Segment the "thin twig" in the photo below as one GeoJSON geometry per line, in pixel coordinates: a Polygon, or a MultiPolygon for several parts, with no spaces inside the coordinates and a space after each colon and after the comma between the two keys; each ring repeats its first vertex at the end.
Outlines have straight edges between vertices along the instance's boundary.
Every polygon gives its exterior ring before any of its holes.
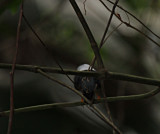
{"type": "MultiPolygon", "coordinates": [[[[119,133],[119,134],[123,134],[122,133],[117,126],[116,127],[112,120],[106,117],[97,107],[93,105],[92,108],[103,118],[106,123],[108,123],[108,125],[110,125],[113,129],[114,134],[115,132],[115,131],[119,133]]],[[[105,102],[106,102],[106,101],[105,100],[105,102]]],[[[107,105],[108,105],[108,104],[107,103],[107,105]]]]}
{"type": "MultiPolygon", "coordinates": [[[[85,103],[80,101],[75,101],[77,102],[65,102],[57,103],[45,104],[33,106],[26,107],[14,109],[14,113],[16,114],[29,112],[34,111],[40,111],[48,109],[64,107],[73,107],[78,106],[89,105],[85,103]]],[[[141,94],[136,95],[122,96],[110,97],[98,99],[94,99],[96,100],[92,103],[95,104],[96,104],[104,102],[104,100],[107,100],[107,102],[112,102],[129,101],[133,101],[145,99],[149,98],[154,96],[160,92],[160,88],[157,88],[149,92],[141,94]]],[[[0,112],[0,117],[9,116],[10,110],[6,111],[4,111],[0,112]]]]}
{"type": "MultiPolygon", "coordinates": [[[[116,6],[122,10],[127,13],[135,19],[149,31],[158,38],[160,39],[160,36],[159,36],[156,34],[150,29],[139,19],[135,16],[125,9],[118,5],[116,6]]],[[[112,1],[108,0],[106,0],[112,4],[114,4],[112,1]]]]}
{"type": "MultiPolygon", "coordinates": [[[[139,76],[128,74],[114,72],[106,71],[101,72],[85,71],[81,71],[66,69],[65,68],[63,72],[62,70],[58,68],[48,67],[37,66],[31,65],[24,65],[16,64],[15,69],[16,67],[16,70],[30,71],[31,72],[37,73],[37,69],[40,69],[46,72],[52,73],[63,74],[64,74],[64,72],[68,74],[69,75],[75,75],[91,77],[100,77],[100,75],[104,75],[105,77],[105,79],[118,80],[133,82],[143,84],[151,85],[156,86],[160,86],[160,81],[159,79],[155,79],[146,77],[139,76]]],[[[0,68],[3,69],[11,69],[12,65],[13,64],[10,64],[0,63],[0,68]]]]}
{"type": "MultiPolygon", "coordinates": [[[[116,1],[113,6],[110,17],[107,24],[106,28],[103,35],[99,46],[99,51],[100,49],[104,43],[105,42],[105,38],[108,31],[109,27],[111,23],[112,18],[115,12],[115,9],[119,1],[120,0],[116,0],[116,1]]],[[[105,103],[104,102],[106,109],[107,113],[111,122],[113,123],[113,121],[111,115],[110,109],[106,100],[105,103]]],[[[104,80],[101,80],[101,88],[103,96],[104,97],[106,97],[104,84],[104,80]]],[[[91,64],[91,69],[93,67],[96,59],[96,57],[94,57],[93,62],[91,64]]],[[[113,134],[115,134],[114,128],[113,130],[113,134]]]]}
{"type": "Polygon", "coordinates": [[[130,19],[126,11],[125,13],[127,17],[129,25],[130,23],[130,19]]]}
{"type": "Polygon", "coordinates": [[[122,22],[117,26],[116,27],[116,28],[111,31],[108,36],[104,39],[104,44],[112,34],[123,24],[122,22]]]}
{"type": "Polygon", "coordinates": [[[110,17],[107,24],[105,31],[103,35],[100,43],[99,48],[101,48],[104,43],[105,38],[108,31],[109,27],[111,23],[112,18],[115,13],[115,9],[119,1],[120,0],[116,0],[116,1],[113,6],[110,17]]]}
{"type": "MultiPolygon", "coordinates": [[[[152,42],[158,46],[160,47],[160,44],[159,44],[146,34],[137,28],[133,26],[129,23],[122,20],[119,16],[120,15],[118,15],[114,13],[115,16],[124,24],[128,27],[134,29],[135,30],[147,38],[152,42]]],[[[111,11],[107,6],[102,0],[98,0],[103,4],[101,5],[105,5],[104,6],[107,10],[111,12],[111,11]]],[[[128,13],[128,12],[127,11],[127,13],[128,13]]]]}
{"type": "MultiPolygon", "coordinates": [[[[103,35],[99,46],[99,51],[105,42],[107,40],[105,38],[108,31],[109,27],[111,23],[112,18],[115,13],[115,9],[119,1],[120,0],[116,0],[116,2],[115,2],[113,7],[111,12],[111,10],[110,9],[111,14],[109,19],[105,30],[103,35]]],[[[96,59],[96,57],[94,57],[90,65],[92,69],[93,65],[94,66],[96,59]]]]}
{"type": "Polygon", "coordinates": [[[37,72],[49,79],[67,88],[71,90],[81,97],[89,104],[91,104],[91,102],[82,94],[77,90],[73,88],[70,86],[69,86],[62,82],[58,80],[52,76],[49,75],[40,69],[37,69],[37,72]]]}
{"type": "MultiPolygon", "coordinates": [[[[107,24],[103,35],[98,49],[99,51],[100,49],[104,43],[105,38],[108,31],[109,27],[111,23],[112,18],[115,12],[115,9],[119,1],[120,0],[116,0],[116,1],[113,6],[111,14],[107,24]]],[[[108,105],[107,101],[103,104],[105,104],[105,107],[108,115],[111,122],[113,123],[112,117],[111,116],[110,109],[108,105]]],[[[101,80],[101,88],[103,96],[104,97],[106,97],[104,83],[103,77],[101,80]]],[[[91,69],[93,67],[96,59],[96,57],[95,57],[92,63],[94,63],[91,65],[91,69]]],[[[99,69],[105,69],[104,66],[101,68],[99,69]]],[[[113,130],[113,134],[115,134],[114,128],[113,130]]]]}
{"type": "MultiPolygon", "coordinates": [[[[106,122],[103,117],[102,117],[91,107],[87,105],[86,105],[88,109],[92,112],[98,117],[106,123],[106,122]]],[[[95,103],[94,102],[94,104],[95,104],[95,103]]]]}
{"type": "Polygon", "coordinates": [[[18,52],[19,44],[20,30],[22,18],[23,10],[23,1],[20,7],[20,11],[18,24],[17,28],[16,43],[16,49],[15,54],[13,60],[12,69],[10,73],[11,86],[10,89],[10,111],[11,111],[9,116],[9,120],[7,134],[11,134],[13,121],[14,107],[14,78],[15,68],[18,52]]]}
{"type": "MultiPolygon", "coordinates": [[[[103,44],[104,44],[111,35],[124,23],[121,22],[114,30],[113,28],[113,32],[112,30],[109,34],[104,40],[103,44]]],[[[90,69],[88,70],[91,70],[95,63],[96,59],[95,55],[90,64],[90,69]]],[[[99,50],[100,50],[103,45],[102,46],[99,46],[99,50]]]]}
{"type": "Polygon", "coordinates": [[[87,0],[84,0],[83,4],[84,8],[85,16],[87,12],[86,9],[86,5],[85,5],[87,0]]]}
{"type": "Polygon", "coordinates": [[[38,34],[33,28],[24,14],[23,12],[23,18],[27,25],[31,30],[40,42],[47,51],[48,53],[49,51],[49,53],[52,57],[56,63],[59,67],[64,73],[73,84],[75,82],[67,75],[69,74],[66,74],[63,70],[63,68],[53,54],[53,53],[42,40],[38,34]]]}

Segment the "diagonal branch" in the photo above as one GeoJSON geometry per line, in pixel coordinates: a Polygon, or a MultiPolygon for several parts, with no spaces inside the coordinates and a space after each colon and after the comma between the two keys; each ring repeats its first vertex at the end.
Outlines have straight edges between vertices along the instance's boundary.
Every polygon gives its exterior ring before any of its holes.
{"type": "MultiPolygon", "coordinates": [[[[87,23],[76,2],[74,1],[76,0],[70,0],[70,2],[76,13],[85,31],[87,35],[93,50],[95,56],[97,60],[98,68],[99,71],[101,71],[105,69],[101,56],[99,50],[98,46],[95,40],[87,23]]],[[[111,16],[105,31],[104,35],[102,39],[102,44],[103,42],[109,27],[110,23],[111,22],[114,11],[115,8],[119,0],[117,0],[114,6],[113,7],[113,13],[111,13],[111,16]]],[[[105,98],[105,94],[104,81],[103,77],[100,77],[101,86],[102,92],[105,98]]],[[[106,109],[110,119],[110,120],[113,125],[112,119],[110,114],[110,110],[108,106],[107,102],[105,102],[106,109]]],[[[100,113],[100,114],[106,121],[108,118],[106,119],[104,115],[100,113]]],[[[94,109],[98,112],[96,108],[94,109]]]]}
{"type": "MultiPolygon", "coordinates": [[[[99,51],[103,45],[112,34],[124,23],[121,22],[114,30],[113,28],[113,32],[112,30],[109,34],[104,40],[101,46],[99,46],[99,51]]],[[[90,67],[93,67],[95,63],[96,59],[95,55],[90,64],[90,67]]]]}
{"type": "MultiPolygon", "coordinates": [[[[117,26],[116,25],[115,29],[112,29],[114,30],[110,32],[108,36],[104,39],[103,44],[104,44],[111,35],[123,24],[122,22],[117,26]]],[[[100,50],[100,47],[99,48],[100,50]]]]}
{"type": "MultiPolygon", "coordinates": [[[[116,1],[113,6],[110,16],[109,20],[108,21],[107,25],[102,38],[100,43],[99,48],[100,49],[104,43],[105,38],[108,31],[109,27],[111,23],[112,18],[115,12],[115,9],[119,1],[120,0],[116,0],[116,1]]],[[[111,114],[110,109],[108,105],[108,103],[109,102],[105,101],[105,107],[108,115],[111,122],[113,122],[111,114]]],[[[104,81],[101,81],[101,88],[103,95],[103,97],[107,98],[106,97],[105,89],[104,85],[104,81]]],[[[113,130],[113,134],[115,134],[114,128],[113,130]]],[[[93,63],[92,67],[94,65],[93,63]]]]}
{"type": "Polygon", "coordinates": [[[110,17],[107,24],[106,28],[101,41],[99,47],[100,48],[101,48],[103,44],[107,33],[110,25],[111,23],[112,18],[115,12],[115,9],[119,1],[120,0],[116,0],[116,1],[113,5],[113,6],[110,17]]]}
{"type": "Polygon", "coordinates": [[[49,51],[49,53],[52,57],[56,63],[59,67],[64,73],[72,83],[74,83],[72,79],[67,75],[69,74],[66,74],[63,70],[63,68],[55,57],[52,52],[42,40],[38,34],[33,28],[29,22],[27,18],[24,14],[23,12],[23,18],[27,25],[31,30],[33,33],[37,38],[43,46],[47,51],[48,53],[49,51]]]}
{"type": "MultiPolygon", "coordinates": [[[[109,26],[111,22],[111,20],[115,11],[114,11],[116,7],[116,3],[117,4],[119,3],[116,1],[114,6],[113,6],[111,14],[108,22],[107,25],[106,29],[104,33],[101,41],[99,47],[99,51],[103,45],[107,40],[113,33],[114,32],[123,24],[122,22],[109,34],[105,39],[105,37],[109,28],[109,26]]],[[[95,63],[96,59],[95,55],[94,58],[93,58],[91,63],[90,66],[93,67],[95,63]]]]}
{"type": "Polygon", "coordinates": [[[78,6],[76,2],[74,1],[76,0],[69,0],[78,17],[86,33],[89,40],[94,53],[97,59],[97,63],[99,67],[99,69],[103,69],[104,67],[104,66],[101,56],[99,52],[98,46],[89,27],[85,19],[78,6]]]}
{"type": "MultiPolygon", "coordinates": [[[[139,19],[128,11],[119,5],[116,6],[122,10],[127,13],[140,23],[142,25],[149,31],[158,38],[160,39],[160,36],[159,36],[156,34],[150,29],[139,19]]],[[[110,0],[106,0],[112,4],[115,4],[110,0]]]]}
{"type": "Polygon", "coordinates": [[[82,94],[77,90],[73,88],[70,86],[69,86],[62,82],[58,80],[52,76],[49,75],[40,69],[37,69],[38,74],[39,73],[45,77],[63,86],[69,89],[74,92],[81,97],[89,104],[91,105],[91,102],[82,94]]]}
{"type": "MultiPolygon", "coordinates": [[[[155,44],[160,47],[160,44],[153,40],[153,39],[143,32],[129,23],[121,19],[121,17],[115,13],[113,14],[124,24],[128,27],[133,29],[141,34],[145,37],[149,39],[149,40],[155,44]]],[[[106,9],[111,12],[111,11],[107,6],[102,0],[99,0],[106,9]]]]}
{"type": "Polygon", "coordinates": [[[114,129],[114,130],[120,134],[121,134],[121,131],[116,127],[118,126],[115,126],[102,112],[95,106],[91,104],[93,103],[89,100],[82,94],[77,90],[60,81],[51,76],[39,69],[36,71],[38,72],[42,75],[51,80],[69,89],[74,92],[78,95],[83,98],[85,102],[87,102],[100,116],[101,114],[101,117],[106,121],[104,122],[108,122],[106,123],[114,129]]]}

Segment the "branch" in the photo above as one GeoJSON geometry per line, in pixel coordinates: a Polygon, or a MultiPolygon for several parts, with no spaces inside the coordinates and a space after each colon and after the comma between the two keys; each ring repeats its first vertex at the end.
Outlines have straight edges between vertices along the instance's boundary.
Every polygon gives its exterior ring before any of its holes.
{"type": "Polygon", "coordinates": [[[11,86],[10,89],[10,112],[11,110],[9,117],[8,127],[7,134],[11,134],[13,121],[14,109],[14,75],[16,62],[18,53],[19,44],[20,30],[22,18],[23,10],[23,1],[20,7],[19,21],[18,24],[17,28],[16,43],[16,49],[15,54],[13,60],[12,69],[10,73],[11,86]]]}
{"type": "Polygon", "coordinates": [[[29,22],[27,18],[24,14],[23,12],[23,18],[27,25],[31,30],[33,33],[37,38],[43,46],[52,57],[56,63],[59,67],[64,73],[72,83],[74,83],[72,79],[67,75],[69,74],[66,74],[63,70],[63,68],[53,54],[53,53],[47,46],[43,41],[38,34],[33,28],[29,22]]]}
{"type": "MultiPolygon", "coordinates": [[[[70,2],[76,13],[85,31],[87,35],[93,50],[95,56],[97,60],[98,68],[99,71],[101,71],[105,69],[101,56],[99,52],[99,49],[97,44],[95,40],[87,23],[76,2],[74,1],[76,0],[70,0],[70,2]]],[[[111,22],[114,11],[119,0],[116,0],[115,4],[114,4],[112,12],[109,20],[105,31],[103,36],[102,39],[100,46],[102,45],[104,40],[109,27],[111,22]]],[[[104,80],[103,77],[100,77],[101,85],[102,92],[105,98],[104,80]]],[[[113,124],[110,126],[115,126],[112,121],[110,114],[110,112],[107,102],[105,104],[107,111],[108,114],[111,122],[113,124]]],[[[108,123],[109,119],[105,117],[102,113],[99,113],[108,123]]],[[[95,108],[95,109],[97,112],[99,111],[95,108]]],[[[117,128],[117,127],[115,129],[119,130],[117,128]]],[[[119,131],[118,133],[120,133],[119,131]]]]}
{"type": "Polygon", "coordinates": [[[76,2],[74,1],[76,0],[69,0],[78,17],[86,33],[89,40],[94,53],[96,58],[97,58],[97,63],[99,67],[99,69],[103,69],[104,67],[103,62],[101,56],[99,52],[98,46],[95,40],[89,27],[84,17],[83,16],[83,15],[80,10],[76,2]]]}
{"type": "MultiPolygon", "coordinates": [[[[118,132],[119,134],[122,134],[122,132],[119,130],[119,128],[114,124],[112,120],[111,117],[108,118],[108,117],[107,117],[94,105],[92,107],[102,118],[107,124],[113,128],[113,133],[115,133],[118,132]]],[[[108,102],[107,102],[107,105],[108,105],[108,102]]],[[[106,101],[105,102],[106,103],[106,101]]],[[[110,116],[110,115],[109,116],[110,116]]]]}
{"type": "MultiPolygon", "coordinates": [[[[149,31],[158,38],[160,39],[160,36],[159,36],[156,34],[150,29],[139,19],[135,16],[125,9],[118,5],[116,6],[122,10],[127,13],[140,23],[142,25],[149,31]]],[[[114,4],[112,1],[108,0],[106,0],[112,4],[114,4]]]]}
{"type": "Polygon", "coordinates": [[[92,106],[92,102],[86,98],[83,94],[82,95],[80,91],[79,93],[79,91],[75,89],[60,81],[51,76],[39,69],[36,71],[38,72],[42,75],[51,80],[67,88],[74,92],[78,95],[83,98],[85,102],[91,106],[98,114],[102,116],[109,126],[111,126],[114,130],[115,128],[115,132],[116,131],[120,134],[121,134],[120,130],[104,115],[103,114],[98,108],[93,105],[92,106]]]}
{"type": "Polygon", "coordinates": [[[120,0],[116,0],[116,1],[113,5],[113,6],[110,17],[107,24],[106,28],[101,41],[99,47],[100,48],[101,48],[103,44],[107,33],[111,22],[113,16],[115,12],[115,9],[119,1],[120,0]]]}
{"type": "MultiPolygon", "coordinates": [[[[104,43],[105,38],[108,31],[109,27],[111,23],[112,18],[115,12],[115,9],[119,1],[120,0],[116,0],[116,1],[113,6],[110,16],[110,17],[107,24],[106,28],[103,35],[99,46],[99,51],[100,49],[104,43]]],[[[106,100],[105,103],[104,102],[106,110],[108,115],[111,122],[113,123],[112,117],[110,111],[110,107],[109,109],[108,103],[106,100]]],[[[101,88],[103,96],[104,97],[106,97],[105,89],[104,85],[104,81],[105,80],[101,79],[101,88]]],[[[94,66],[95,60],[96,60],[95,57],[93,61],[92,64],[93,62],[92,66],[94,66]]],[[[113,130],[113,134],[115,134],[114,128],[113,130]]],[[[104,67],[103,69],[105,69],[104,67]]]]}
{"type": "Polygon", "coordinates": [[[81,97],[89,104],[91,105],[92,104],[82,93],[81,95],[81,91],[80,93],[79,91],[75,89],[70,86],[69,86],[62,82],[58,80],[52,76],[51,76],[44,72],[40,69],[37,69],[38,74],[39,73],[45,77],[63,86],[69,89],[74,92],[81,97]]]}
{"type": "MultiPolygon", "coordinates": [[[[15,68],[18,70],[20,70],[32,72],[37,73],[37,69],[40,69],[46,72],[52,73],[63,74],[67,73],[69,75],[77,75],[84,76],[88,75],[86,76],[91,76],[98,77],[100,74],[97,72],[85,71],[81,71],[66,69],[65,68],[63,72],[62,70],[58,68],[48,67],[33,65],[26,65],[16,64],[15,68]]],[[[12,65],[13,64],[0,63],[0,68],[3,69],[11,69],[12,65]]]]}
{"type": "MultiPolygon", "coordinates": [[[[73,107],[78,106],[89,105],[85,103],[80,101],[75,101],[77,102],[67,102],[57,103],[47,104],[32,106],[20,108],[18,108],[14,110],[15,114],[24,113],[34,111],[40,111],[48,109],[64,107],[73,107]]],[[[153,96],[160,92],[160,88],[156,88],[158,89],[155,89],[149,92],[143,94],[135,95],[124,96],[110,97],[98,99],[95,99],[94,103],[92,104],[96,104],[104,102],[106,99],[108,103],[109,102],[125,101],[129,101],[140,100],[148,98],[153,96]]],[[[10,111],[8,110],[9,111],[4,111],[0,112],[0,117],[7,116],[9,116],[10,111]]]]}
{"type": "MultiPolygon", "coordinates": [[[[124,24],[128,27],[129,27],[135,30],[147,38],[155,44],[160,47],[160,44],[159,44],[146,34],[140,30],[133,26],[129,23],[122,20],[120,16],[114,13],[115,16],[124,24]]],[[[111,11],[107,6],[102,0],[98,0],[103,4],[101,5],[105,5],[104,6],[107,10],[111,12],[111,11]]]]}
{"type": "MultiPolygon", "coordinates": [[[[104,40],[102,45],[100,46],[99,47],[99,51],[103,45],[112,34],[123,24],[122,22],[117,26],[116,27],[116,28],[112,30],[109,34],[104,40]]],[[[91,68],[92,67],[94,66],[96,59],[95,55],[90,64],[91,68]]]]}
{"type": "Polygon", "coordinates": [[[111,72],[109,72],[108,75],[108,79],[119,80],[127,81],[132,82],[143,84],[151,85],[156,86],[160,86],[160,80],[156,79],[149,78],[145,77],[138,76],[126,74],[111,72]]]}
{"type": "MultiPolygon", "coordinates": [[[[31,72],[37,73],[37,70],[40,69],[46,72],[52,73],[63,74],[64,74],[64,72],[68,74],[69,75],[77,75],[81,76],[96,77],[100,77],[100,75],[104,75],[105,77],[105,79],[120,80],[132,82],[143,84],[151,85],[156,86],[160,86],[160,80],[156,79],[149,78],[140,76],[133,75],[120,73],[104,71],[100,73],[99,72],[83,71],[79,71],[75,70],[65,69],[62,71],[61,69],[50,67],[46,67],[30,65],[24,65],[16,64],[15,68],[18,70],[30,71],[31,72]]],[[[12,66],[12,64],[10,64],[0,63],[0,68],[3,69],[10,69],[12,66]]]]}
{"type": "Polygon", "coordinates": [[[103,43],[105,43],[110,36],[124,23],[121,22],[118,26],[114,27],[116,28],[112,30],[109,34],[104,40],[103,43]]]}

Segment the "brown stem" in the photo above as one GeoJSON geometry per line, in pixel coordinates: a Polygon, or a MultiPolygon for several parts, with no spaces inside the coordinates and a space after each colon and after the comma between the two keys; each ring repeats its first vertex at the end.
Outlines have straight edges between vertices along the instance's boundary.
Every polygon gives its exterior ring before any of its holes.
{"type": "Polygon", "coordinates": [[[12,69],[10,73],[11,86],[10,89],[10,111],[9,120],[7,134],[11,134],[13,121],[14,109],[14,76],[16,61],[18,53],[19,44],[20,30],[22,18],[23,10],[23,2],[22,2],[20,10],[19,20],[17,28],[16,44],[16,50],[13,61],[12,68],[12,69]]]}
{"type": "Polygon", "coordinates": [[[94,53],[96,58],[97,58],[97,63],[100,69],[104,68],[104,65],[100,54],[99,51],[97,43],[94,38],[92,33],[85,19],[78,6],[76,2],[74,1],[76,0],[70,0],[70,2],[78,17],[80,22],[81,22],[82,25],[84,30],[85,30],[86,33],[89,40],[94,53]]]}

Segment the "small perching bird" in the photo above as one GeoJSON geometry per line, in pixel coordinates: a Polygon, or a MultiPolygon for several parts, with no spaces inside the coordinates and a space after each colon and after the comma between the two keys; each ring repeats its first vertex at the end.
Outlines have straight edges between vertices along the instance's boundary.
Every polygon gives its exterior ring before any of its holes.
{"type": "MultiPolygon", "coordinates": [[[[75,76],[74,79],[74,85],[77,90],[81,91],[84,96],[88,99],[93,102],[93,101],[95,98],[95,91],[100,88],[100,84],[99,80],[95,77],[78,76],[75,76]]],[[[86,64],[82,64],[84,65],[80,65],[77,69],[79,71],[97,71],[93,68],[90,70],[89,69],[90,65],[86,64]]]]}

